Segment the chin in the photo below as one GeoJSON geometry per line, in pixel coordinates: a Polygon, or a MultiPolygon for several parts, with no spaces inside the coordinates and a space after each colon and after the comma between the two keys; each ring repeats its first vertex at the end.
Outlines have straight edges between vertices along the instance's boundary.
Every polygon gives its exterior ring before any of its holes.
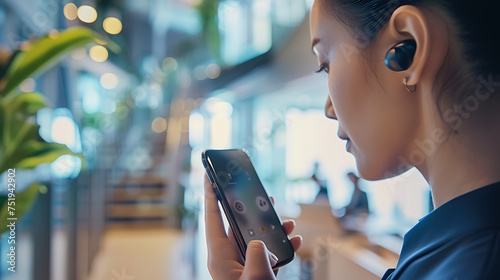
{"type": "Polygon", "coordinates": [[[395,177],[404,173],[409,170],[412,166],[406,166],[402,167],[399,165],[386,164],[382,161],[378,160],[368,160],[365,158],[359,158],[355,156],[356,160],[356,164],[359,175],[362,179],[370,181],[375,181],[387,179],[395,177]]]}

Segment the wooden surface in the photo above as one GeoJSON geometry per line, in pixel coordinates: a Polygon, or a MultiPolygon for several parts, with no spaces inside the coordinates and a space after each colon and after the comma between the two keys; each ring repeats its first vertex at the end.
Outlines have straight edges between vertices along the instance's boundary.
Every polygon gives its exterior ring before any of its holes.
{"type": "Polygon", "coordinates": [[[87,280],[101,280],[142,279],[155,280],[178,279],[191,279],[191,267],[186,257],[186,249],[189,241],[186,237],[180,230],[168,229],[110,229],[104,235],[100,250],[94,261],[89,279],[87,280]]]}
{"type": "Polygon", "coordinates": [[[300,234],[303,238],[303,244],[297,254],[302,259],[308,261],[311,265],[311,270],[312,279],[317,280],[323,279],[336,280],[351,280],[364,279],[362,280],[380,279],[388,268],[396,267],[398,258],[398,254],[382,246],[381,243],[374,244],[372,239],[377,238],[368,238],[363,234],[354,234],[346,232],[338,219],[333,215],[329,204],[301,204],[301,215],[295,219],[297,225],[294,234],[300,234]]]}

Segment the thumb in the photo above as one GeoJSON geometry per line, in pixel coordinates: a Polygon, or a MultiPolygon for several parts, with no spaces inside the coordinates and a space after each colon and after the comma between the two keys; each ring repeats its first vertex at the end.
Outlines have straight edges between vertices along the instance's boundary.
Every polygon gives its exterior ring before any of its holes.
{"type": "Polygon", "coordinates": [[[246,252],[245,267],[242,275],[242,279],[275,279],[275,276],[271,267],[277,264],[278,259],[268,250],[263,242],[259,240],[253,240],[248,243],[246,252]]]}

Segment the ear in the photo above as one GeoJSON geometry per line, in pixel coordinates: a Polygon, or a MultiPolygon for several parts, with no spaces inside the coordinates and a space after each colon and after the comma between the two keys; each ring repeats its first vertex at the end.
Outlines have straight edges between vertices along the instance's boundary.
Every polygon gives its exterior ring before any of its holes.
{"type": "Polygon", "coordinates": [[[420,83],[427,78],[434,80],[445,59],[448,50],[449,38],[449,34],[444,23],[439,18],[438,13],[429,9],[424,9],[409,5],[403,5],[395,10],[390,19],[387,31],[392,40],[396,43],[407,39],[411,39],[415,40],[417,48],[412,64],[409,69],[403,72],[405,76],[401,79],[408,77],[408,85],[412,86],[420,83]]]}

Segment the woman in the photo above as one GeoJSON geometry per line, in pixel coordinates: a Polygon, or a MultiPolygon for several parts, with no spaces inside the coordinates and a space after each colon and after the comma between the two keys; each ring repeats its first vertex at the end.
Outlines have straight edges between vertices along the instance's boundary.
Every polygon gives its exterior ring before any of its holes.
{"type": "MultiPolygon", "coordinates": [[[[338,137],[348,141],[347,150],[354,155],[360,176],[368,180],[377,180],[396,176],[415,166],[430,183],[435,210],[423,219],[405,235],[403,247],[397,267],[388,271],[383,279],[500,279],[500,172],[500,56],[498,52],[499,25],[496,17],[500,7],[498,2],[431,0],[318,0],[313,4],[310,23],[313,51],[317,56],[321,71],[328,72],[329,96],[325,109],[327,117],[339,121],[338,137]]],[[[206,183],[207,231],[210,271],[214,279],[274,279],[271,269],[273,261],[264,245],[258,242],[251,243],[247,252],[245,266],[241,264],[236,248],[224,233],[211,187],[206,183]]],[[[283,227],[290,233],[294,224],[287,222],[283,227]]],[[[295,236],[292,240],[296,249],[300,244],[300,239],[295,236]]]]}

